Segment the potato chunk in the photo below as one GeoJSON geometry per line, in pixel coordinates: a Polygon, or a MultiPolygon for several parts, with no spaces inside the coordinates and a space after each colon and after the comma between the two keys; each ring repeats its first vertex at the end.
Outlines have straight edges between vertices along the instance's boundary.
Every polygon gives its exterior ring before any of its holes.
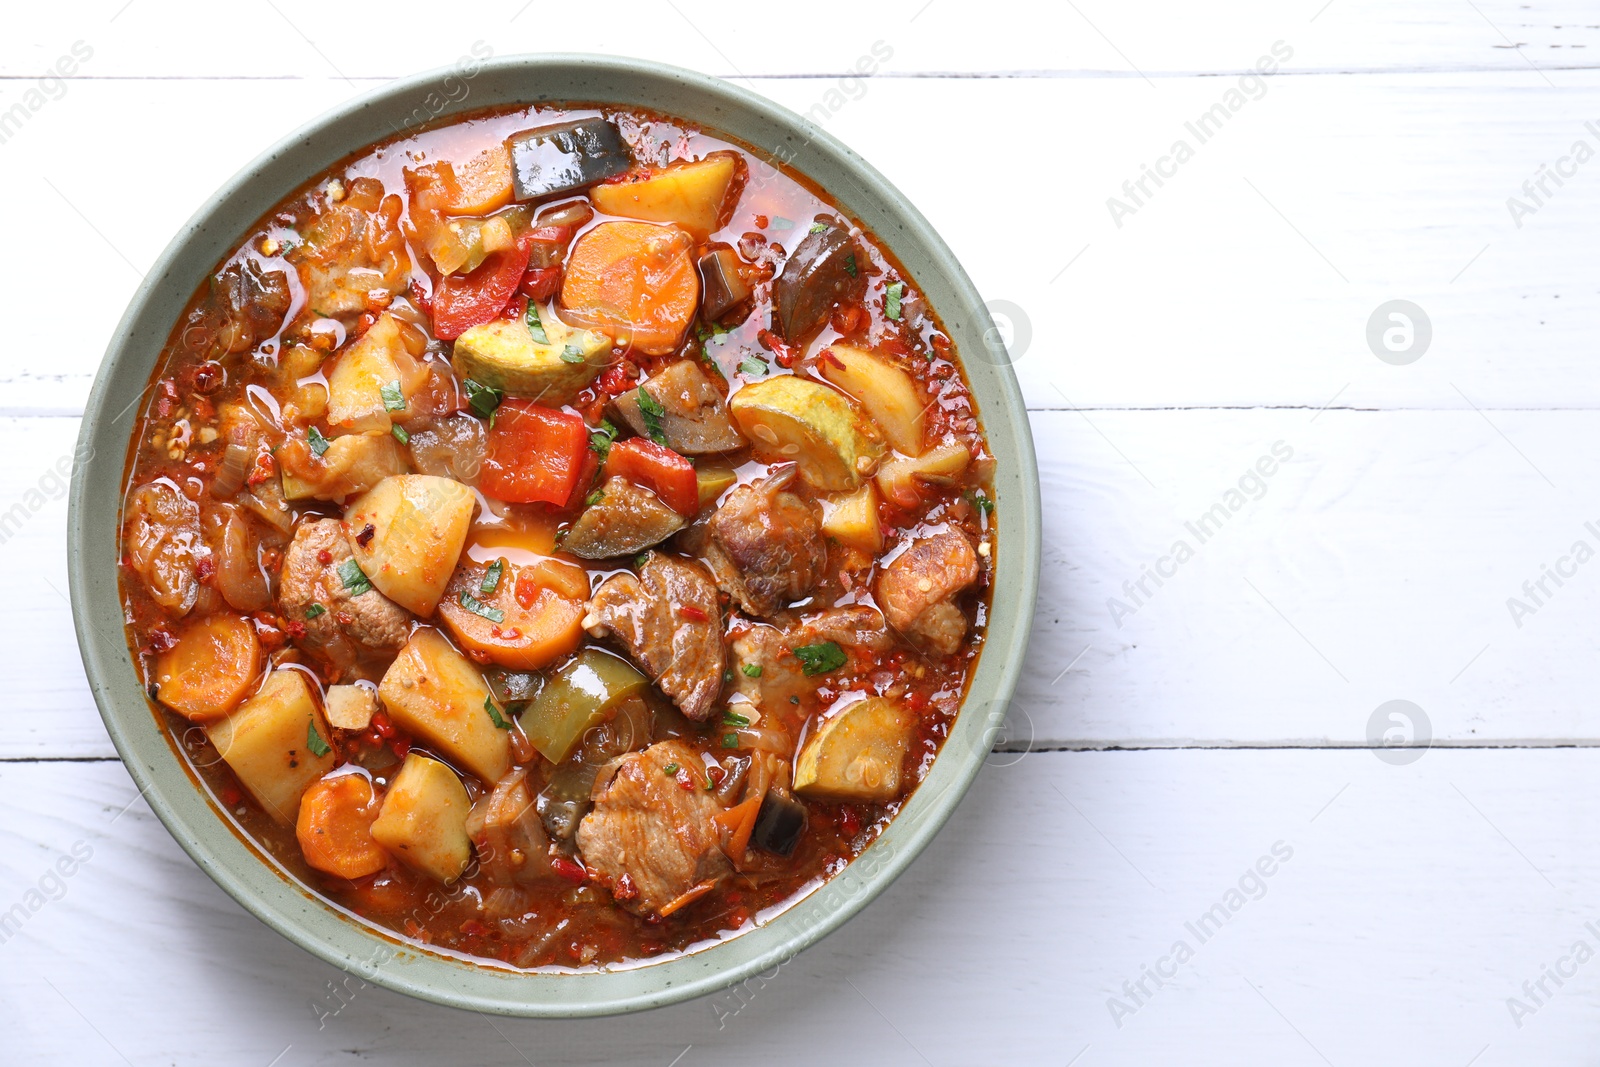
{"type": "Polygon", "coordinates": [[[606,214],[653,222],[676,223],[703,242],[721,225],[739,162],[737,155],[731,152],[715,152],[700,160],[673,164],[637,181],[624,181],[596,186],[590,194],[595,207],[606,214]]]}
{"type": "Polygon", "coordinates": [[[418,629],[387,670],[379,686],[379,697],[396,723],[489,784],[506,774],[511,762],[508,730],[495,726],[494,717],[509,724],[507,713],[493,699],[480,671],[435,630],[418,629]]]}
{"type": "Polygon", "coordinates": [[[471,844],[465,826],[472,803],[460,779],[445,763],[411,752],[385,795],[378,817],[371,825],[371,837],[409,867],[447,884],[458,878],[471,862],[471,844]]]}
{"type": "Polygon", "coordinates": [[[867,482],[854,493],[825,505],[825,516],[822,522],[822,531],[841,543],[876,557],[883,548],[883,535],[878,511],[879,501],[873,482],[867,482]]]}
{"type": "Polygon", "coordinates": [[[291,470],[291,462],[282,451],[279,455],[284,496],[289,500],[316,499],[332,501],[370,490],[386,477],[406,473],[407,467],[403,452],[393,436],[385,434],[349,434],[333,439],[321,457],[313,457],[291,470]]]}
{"type": "Polygon", "coordinates": [[[431,615],[454,571],[464,545],[477,499],[469,488],[451,479],[426,475],[398,475],[387,478],[348,505],[343,526],[356,560],[370,583],[391,600],[423,617],[431,615]]]}
{"type": "Polygon", "coordinates": [[[401,374],[396,356],[402,349],[399,325],[390,314],[384,313],[363,336],[338,356],[328,377],[328,397],[327,418],[330,425],[345,433],[390,432],[391,420],[381,390],[387,385],[398,391],[401,374]]]}
{"type": "Polygon", "coordinates": [[[336,762],[329,740],[330,732],[303,672],[283,667],[269,675],[259,691],[228,717],[206,727],[208,738],[248,791],[275,820],[290,826],[296,821],[301,796],[310,785],[332,769],[336,762]]]}
{"type": "Polygon", "coordinates": [[[885,804],[899,795],[902,781],[902,764],[912,742],[912,716],[895,702],[882,698],[869,698],[852,704],[820,725],[811,736],[797,760],[794,773],[795,791],[807,796],[885,804]]]}

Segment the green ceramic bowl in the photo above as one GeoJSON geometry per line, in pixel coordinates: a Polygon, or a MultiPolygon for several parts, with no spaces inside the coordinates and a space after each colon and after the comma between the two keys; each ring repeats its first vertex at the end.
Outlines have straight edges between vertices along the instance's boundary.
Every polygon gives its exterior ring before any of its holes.
{"type": "Polygon", "coordinates": [[[147,275],[111,340],[84,413],[70,501],[70,580],[77,635],[91,689],[117,751],[157,816],[202,869],[253,914],[305,949],[372,982],[435,1002],[506,1015],[587,1016],[651,1008],[702,995],[776,967],[851,918],[908,866],[950,815],[984,762],[1001,725],[1022,666],[1035,599],[1040,546],[1039,479],[1023,400],[983,300],[937,233],[894,187],[852,151],[800,117],[750,92],[705,75],[654,63],[585,55],[539,55],[500,58],[403,79],[352,100],[278,143],[223,186],[180,231],[147,275]],[[534,973],[495,969],[399,940],[317,897],[242,836],[218,802],[203,788],[145,700],[124,639],[117,581],[118,515],[124,460],[140,396],[170,331],[193,291],[264,213],[298,186],[352,152],[422,122],[492,106],[566,101],[647,107],[723,134],[800,171],[886,245],[909,271],[959,347],[996,458],[997,588],[983,653],[965,704],[942,754],[906,807],[875,843],[840,875],[763,925],[680,956],[603,970],[534,973]]]}

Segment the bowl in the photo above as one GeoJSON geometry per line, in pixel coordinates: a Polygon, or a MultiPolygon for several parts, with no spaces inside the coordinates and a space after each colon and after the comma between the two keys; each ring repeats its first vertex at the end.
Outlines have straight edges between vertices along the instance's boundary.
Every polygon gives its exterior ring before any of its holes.
{"type": "Polygon", "coordinates": [[[1038,478],[1028,421],[1018,386],[983,300],[937,233],[894,187],[860,157],[811,123],[759,96],[708,76],[652,62],[587,55],[557,54],[502,57],[409,77],[352,99],[272,147],[219,189],[180,231],[151,268],[111,338],[82,420],[69,511],[70,584],[76,631],[90,687],[112,741],[138,787],[160,820],[205,873],[259,919],[311,953],[370,982],[437,1003],[511,1016],[576,1017],[647,1009],[703,995],[776,967],[850,919],[906,869],[953,811],[982,765],[1001,726],[1023,662],[1036,593],[1040,545],[1038,478]],[[193,291],[263,214],[304,182],[358,149],[424,123],[489,106],[565,102],[645,107],[716,131],[804,174],[880,240],[910,272],[960,351],[997,464],[996,589],[982,654],[961,713],[928,776],[880,837],[839,875],[760,925],[676,956],[597,970],[526,972],[480,964],[398,938],[329,903],[296,880],[236,829],[227,813],[204,787],[144,696],[124,635],[118,585],[118,523],[124,463],[140,397],[168,336],[193,291]]]}

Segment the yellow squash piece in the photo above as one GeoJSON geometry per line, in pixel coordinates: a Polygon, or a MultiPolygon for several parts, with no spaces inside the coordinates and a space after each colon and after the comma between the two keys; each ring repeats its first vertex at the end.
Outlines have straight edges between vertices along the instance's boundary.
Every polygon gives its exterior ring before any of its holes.
{"type": "Polygon", "coordinates": [[[496,727],[494,717],[509,724],[509,715],[493,699],[480,671],[435,630],[421,628],[412,635],[383,676],[378,695],[394,722],[487,783],[495,783],[511,768],[509,729],[496,727]]]}
{"type": "Polygon", "coordinates": [[[699,504],[703,508],[713,502],[737,481],[737,473],[729,467],[697,467],[696,474],[699,504]]]}
{"type": "Polygon", "coordinates": [[[467,329],[454,343],[453,361],[459,376],[519,397],[533,399],[546,406],[559,407],[568,402],[606,368],[613,344],[606,334],[567,326],[548,305],[540,313],[540,323],[547,342],[536,341],[525,318],[510,319],[500,318],[467,329]]]}
{"type": "Polygon", "coordinates": [[[241,782],[272,818],[285,825],[295,824],[301,796],[307,788],[334,767],[336,759],[329,741],[331,734],[304,672],[282,667],[269,675],[258,692],[228,717],[206,727],[207,737],[241,782]]]}
{"type": "Polygon", "coordinates": [[[637,694],[648,685],[648,680],[623,659],[591,648],[582,651],[561,668],[544,687],[522,718],[522,725],[534,747],[552,763],[562,763],[582,738],[586,731],[606,720],[622,701],[637,694]]]}
{"type": "Polygon", "coordinates": [[[411,752],[385,794],[378,817],[371,825],[371,837],[409,867],[447,884],[458,878],[471,862],[471,843],[465,827],[472,803],[460,779],[445,763],[411,752]]]}
{"type": "Polygon", "coordinates": [[[728,195],[737,171],[738,159],[732,152],[718,152],[698,161],[675,164],[655,172],[643,180],[597,185],[589,195],[595,207],[605,214],[646,221],[678,224],[702,242],[718,229],[726,210],[728,195]]]}
{"type": "Polygon", "coordinates": [[[892,700],[873,697],[856,702],[823,723],[814,731],[799,755],[794,772],[795,791],[805,796],[884,804],[900,795],[903,761],[911,746],[913,723],[912,714],[892,700]]]}
{"type": "Polygon", "coordinates": [[[878,512],[879,498],[872,482],[867,482],[853,494],[826,505],[822,526],[824,533],[843,544],[875,556],[883,549],[883,536],[878,512]]]}
{"type": "Polygon", "coordinates": [[[381,391],[386,385],[399,388],[401,376],[397,354],[403,351],[399,325],[392,315],[384,313],[362,337],[337,356],[328,377],[327,421],[339,433],[390,433],[391,419],[381,391]]]}
{"type": "Polygon", "coordinates": [[[382,594],[421,617],[431,616],[454,571],[468,532],[477,498],[469,488],[449,478],[426,475],[399,475],[387,478],[349,504],[345,512],[345,528],[355,559],[369,580],[382,594]]]}
{"type": "Polygon", "coordinates": [[[842,393],[818,382],[789,375],[749,384],[734,393],[729,402],[729,410],[759,457],[769,461],[796,461],[801,477],[821,492],[850,492],[869,476],[884,453],[884,445],[869,420],[842,393]]]}
{"type": "Polygon", "coordinates": [[[911,375],[889,361],[866,350],[836,343],[826,348],[816,361],[816,367],[821,376],[855,399],[876,423],[891,446],[906,456],[916,456],[922,451],[927,407],[911,375]]]}
{"type": "Polygon", "coordinates": [[[389,476],[405,473],[408,469],[405,456],[395,438],[389,433],[376,434],[356,433],[334,438],[320,459],[314,459],[304,472],[315,477],[302,477],[291,472],[287,464],[281,464],[284,495],[288,500],[315,499],[332,501],[367,491],[389,476]]]}

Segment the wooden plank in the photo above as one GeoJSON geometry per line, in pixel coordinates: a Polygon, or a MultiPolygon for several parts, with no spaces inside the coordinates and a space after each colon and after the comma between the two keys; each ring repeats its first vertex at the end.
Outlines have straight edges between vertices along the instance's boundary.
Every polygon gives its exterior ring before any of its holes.
{"type": "MultiPolygon", "coordinates": [[[[1453,743],[1600,741],[1600,720],[1588,695],[1600,684],[1588,621],[1600,610],[1600,569],[1560,562],[1577,539],[1600,551],[1600,513],[1591,506],[1600,476],[1573,443],[1600,436],[1600,413],[1495,411],[1490,424],[1474,411],[1228,411],[1037,411],[1033,417],[1045,501],[1044,568],[1032,642],[1008,743],[1013,745],[1364,744],[1371,712],[1388,699],[1408,699],[1423,707],[1436,738],[1453,743]],[[1558,564],[1577,574],[1558,589],[1548,578],[1538,605],[1521,588],[1558,564]],[[1506,601],[1514,596],[1536,610],[1514,619],[1506,601]],[[1158,566],[1173,574],[1159,587],[1143,575],[1158,566]],[[1172,547],[1181,539],[1194,555],[1178,565],[1172,547]],[[1271,477],[1245,478],[1265,456],[1271,477]],[[1228,517],[1197,524],[1217,504],[1228,517]],[[1293,458],[1276,465],[1274,445],[1293,458]]],[[[41,503],[0,552],[0,578],[13,593],[13,610],[0,617],[0,646],[17,712],[0,718],[0,756],[104,756],[112,753],[83,681],[65,598],[65,502],[41,493],[41,503]]],[[[73,447],[75,419],[0,419],[0,453],[18,458],[0,469],[0,516],[20,502],[73,447]]]]}
{"type": "Polygon", "coordinates": [[[730,77],[850,72],[875,40],[894,49],[884,71],[898,74],[1043,72],[1157,80],[1168,73],[1245,70],[1271,41],[1288,38],[1303,51],[1305,68],[1322,71],[1499,69],[1530,72],[1530,63],[1551,71],[1595,62],[1588,52],[1599,40],[1591,9],[1579,0],[1520,4],[1505,0],[1464,5],[1348,0],[1287,6],[1260,0],[1202,9],[1166,4],[1037,5],[1020,0],[1000,0],[976,20],[960,3],[914,0],[872,5],[826,0],[798,18],[785,8],[739,8],[736,18],[711,0],[682,0],[669,8],[628,0],[610,6],[601,34],[521,0],[475,7],[473,20],[439,20],[430,8],[377,21],[358,10],[331,10],[307,0],[279,0],[249,19],[248,30],[218,23],[214,9],[196,0],[130,8],[124,0],[101,0],[93,4],[28,9],[0,49],[0,74],[19,78],[44,72],[77,39],[95,49],[83,72],[92,76],[385,78],[450,64],[480,41],[499,54],[544,51],[586,51],[646,57],[730,77]]]}
{"type": "MultiPolygon", "coordinates": [[[[1257,405],[1452,408],[1578,406],[1600,405],[1600,384],[1590,371],[1589,341],[1600,328],[1600,308],[1577,283],[1588,260],[1587,225],[1600,218],[1600,178],[1583,168],[1517,229],[1505,201],[1581,137],[1600,148],[1583,123],[1600,113],[1600,73],[1566,73],[1557,95],[1530,73],[1276,78],[1204,145],[1184,128],[1227,94],[1234,81],[1203,77],[1165,79],[1156,95],[1141,80],[880,80],[828,118],[826,127],[863,152],[931,218],[1004,320],[1027,320],[1016,366],[1030,407],[1257,405]],[[1433,342],[1417,364],[1393,367],[1368,350],[1366,324],[1379,305],[1397,297],[1417,302],[1431,319],[1433,342]],[[930,165],[930,119],[943,131],[982,130],[985,144],[1027,146],[1029,180],[1015,194],[1005,164],[930,165]],[[1114,223],[1106,205],[1183,138],[1197,153],[1132,215],[1114,223]],[[1023,233],[999,209],[1009,196],[1027,224],[1023,233]]],[[[9,414],[79,412],[105,343],[142,273],[199,203],[266,144],[353,93],[341,80],[213,81],[77,81],[3,146],[42,161],[41,166],[0,168],[0,195],[19,206],[9,236],[21,253],[0,262],[0,285],[31,310],[14,323],[9,351],[0,360],[1,410],[9,414]],[[148,154],[151,141],[183,145],[198,137],[205,146],[166,166],[148,154]],[[100,265],[93,301],[74,283],[86,261],[100,265]]],[[[810,109],[834,84],[824,79],[763,80],[760,91],[797,110],[810,109]]]]}
{"type": "Polygon", "coordinates": [[[116,763],[0,765],[0,907],[21,903],[74,844],[91,855],[8,934],[0,986],[10,1056],[18,1062],[147,1063],[337,1064],[355,1057],[390,1063],[672,1064],[815,1064],[820,1042],[852,1062],[938,1065],[1000,1062],[1105,1064],[1184,1063],[1396,1063],[1394,1049],[1428,1049],[1440,1064],[1583,1064],[1597,979],[1587,966],[1534,1006],[1522,988],[1584,941],[1594,951],[1592,898],[1600,882],[1590,831],[1600,813],[1600,754],[1588,751],[1430,752],[1410,767],[1386,765],[1367,752],[1036,753],[1011,766],[991,765],[923,858],[850,926],[739,995],[731,992],[634,1017],[576,1022],[486,1020],[353,984],[344,1004],[329,991],[343,976],[249,919],[178,850],[116,763]],[[1535,1008],[1515,1025],[1506,1001],[1514,996],[1535,1008]],[[1221,904],[1203,942],[1189,927],[1221,904]],[[1175,976],[1158,988],[1143,970],[1160,966],[1175,976]],[[1170,954],[1181,940],[1194,955],[1180,966],[1170,954]]]}

